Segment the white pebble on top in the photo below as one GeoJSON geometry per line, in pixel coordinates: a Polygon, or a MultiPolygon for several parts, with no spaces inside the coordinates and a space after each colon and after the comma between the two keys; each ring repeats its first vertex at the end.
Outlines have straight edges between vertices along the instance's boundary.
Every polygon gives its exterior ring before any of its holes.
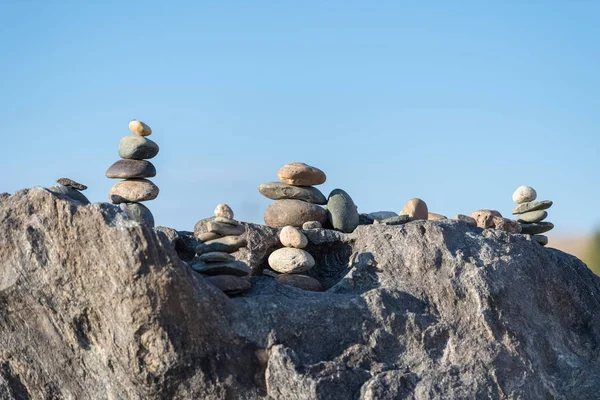
{"type": "Polygon", "coordinates": [[[536,199],[537,195],[536,191],[532,187],[528,186],[520,186],[513,194],[512,198],[515,203],[520,204],[533,201],[536,199]]]}
{"type": "Polygon", "coordinates": [[[226,204],[220,204],[215,208],[214,213],[216,217],[222,217],[230,219],[234,219],[234,213],[232,209],[226,204]]]}
{"type": "Polygon", "coordinates": [[[132,120],[129,124],[129,127],[130,131],[139,136],[148,136],[152,134],[152,129],[146,124],[141,121],[136,120],[132,120]]]}

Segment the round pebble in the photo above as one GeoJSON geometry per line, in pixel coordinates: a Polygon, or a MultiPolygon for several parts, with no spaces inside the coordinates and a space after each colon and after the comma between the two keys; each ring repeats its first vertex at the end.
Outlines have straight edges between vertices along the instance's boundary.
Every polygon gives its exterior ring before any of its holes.
{"type": "Polygon", "coordinates": [[[427,220],[429,215],[428,210],[427,204],[422,200],[418,198],[414,198],[409,200],[403,208],[399,214],[400,215],[408,215],[410,220],[410,221],[421,220],[427,220]]]}
{"type": "Polygon", "coordinates": [[[154,142],[144,137],[136,135],[130,135],[122,138],[119,144],[118,152],[120,157],[124,159],[134,159],[139,160],[150,159],[156,156],[159,151],[159,146],[154,142]]]}
{"type": "Polygon", "coordinates": [[[131,219],[143,225],[150,227],[154,227],[155,223],[154,218],[151,211],[147,207],[142,204],[138,203],[121,203],[120,206],[121,210],[131,219]]]}
{"type": "Polygon", "coordinates": [[[536,191],[532,187],[526,186],[520,186],[513,194],[512,198],[514,202],[520,204],[533,201],[536,199],[537,195],[536,191]]]}
{"type": "Polygon", "coordinates": [[[285,226],[281,231],[279,235],[280,240],[282,244],[286,247],[295,248],[301,249],[306,247],[308,243],[308,240],[306,236],[296,228],[292,226],[285,226]]]}
{"type": "Polygon", "coordinates": [[[152,130],[148,125],[141,121],[136,120],[133,120],[129,123],[129,127],[130,131],[137,135],[142,136],[147,136],[151,135],[152,131],[152,130]]]}
{"type": "Polygon", "coordinates": [[[127,203],[132,203],[151,200],[155,199],[159,193],[159,188],[151,181],[144,179],[126,179],[128,180],[121,181],[115,184],[110,190],[108,197],[110,202],[114,204],[127,203]]]}
{"type": "Polygon", "coordinates": [[[326,176],[324,172],[317,168],[303,163],[295,162],[284,165],[279,171],[277,175],[282,182],[287,184],[299,186],[309,186],[323,184],[326,180],[326,176]]]}
{"type": "Polygon", "coordinates": [[[147,178],[156,176],[156,170],[153,164],[144,160],[122,159],[117,161],[109,167],[105,174],[107,178],[116,179],[141,178],[147,178]]]}
{"type": "Polygon", "coordinates": [[[269,266],[274,270],[281,273],[299,273],[307,271],[315,266],[315,260],[309,253],[304,250],[292,248],[282,248],[271,253],[268,259],[269,266]]]}
{"type": "Polygon", "coordinates": [[[217,217],[221,217],[231,219],[235,218],[234,217],[234,213],[232,209],[226,204],[218,204],[214,211],[215,216],[217,217]]]}

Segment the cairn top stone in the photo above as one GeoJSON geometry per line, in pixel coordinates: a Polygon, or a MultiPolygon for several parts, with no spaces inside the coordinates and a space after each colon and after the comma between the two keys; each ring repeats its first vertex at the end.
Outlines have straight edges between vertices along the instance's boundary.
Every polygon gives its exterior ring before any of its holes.
{"type": "Polygon", "coordinates": [[[537,197],[537,193],[532,187],[528,186],[520,186],[513,194],[512,198],[515,203],[520,204],[534,201],[537,197]]]}
{"type": "Polygon", "coordinates": [[[427,204],[422,200],[418,198],[413,198],[407,202],[403,208],[398,215],[408,215],[411,221],[418,220],[428,220],[429,214],[427,204]]]}
{"type": "Polygon", "coordinates": [[[77,182],[68,178],[58,178],[56,182],[61,185],[78,190],[82,191],[87,189],[88,187],[87,186],[77,182]]]}
{"type": "Polygon", "coordinates": [[[300,162],[293,162],[285,165],[279,170],[277,175],[282,182],[287,184],[299,186],[305,186],[320,185],[326,181],[326,176],[324,172],[319,169],[300,162]]]}
{"type": "Polygon", "coordinates": [[[234,213],[232,209],[226,204],[218,204],[214,211],[215,216],[218,217],[222,217],[230,219],[234,219],[234,213]]]}
{"type": "Polygon", "coordinates": [[[141,121],[133,119],[129,124],[129,127],[130,131],[139,136],[148,136],[152,134],[152,130],[148,125],[141,121]]]}

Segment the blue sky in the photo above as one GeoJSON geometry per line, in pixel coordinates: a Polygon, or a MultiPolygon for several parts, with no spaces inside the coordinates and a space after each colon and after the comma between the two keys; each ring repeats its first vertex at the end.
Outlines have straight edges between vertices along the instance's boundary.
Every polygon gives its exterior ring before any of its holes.
{"type": "Polygon", "coordinates": [[[432,211],[451,216],[484,208],[496,209],[508,216],[513,207],[511,194],[519,185],[532,185],[538,192],[538,198],[555,200],[548,219],[556,224],[556,234],[589,231],[600,224],[600,96],[600,1],[460,2],[275,1],[213,2],[195,1],[93,2],[76,1],[0,0],[0,191],[13,192],[24,187],[51,186],[58,177],[67,176],[90,186],[85,194],[93,201],[107,201],[107,193],[114,182],[103,175],[117,157],[119,139],[128,134],[128,122],[135,117],[148,123],[161,150],[155,160],[160,197],[148,204],[159,224],[190,231],[197,220],[211,215],[216,203],[227,202],[242,221],[260,222],[269,202],[255,189],[260,183],[277,180],[276,171],[288,161],[302,161],[323,169],[329,177],[321,189],[326,194],[338,187],[350,193],[362,212],[389,210],[398,212],[409,198],[421,197],[432,211]]]}

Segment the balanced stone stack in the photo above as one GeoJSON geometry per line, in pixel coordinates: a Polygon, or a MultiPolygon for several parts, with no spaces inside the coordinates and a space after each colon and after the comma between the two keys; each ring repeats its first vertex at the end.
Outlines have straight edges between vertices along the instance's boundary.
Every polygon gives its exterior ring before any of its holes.
{"type": "Polygon", "coordinates": [[[281,227],[288,226],[301,227],[305,222],[316,221],[324,225],[328,218],[326,210],[318,205],[327,205],[327,200],[321,191],[312,186],[323,184],[326,180],[326,174],[319,169],[303,163],[293,162],[282,167],[277,174],[281,182],[272,182],[259,185],[258,189],[262,195],[276,201],[267,208],[264,217],[265,224],[272,227],[281,227]]]}
{"type": "Polygon", "coordinates": [[[314,267],[315,261],[311,254],[304,250],[308,243],[308,239],[303,233],[293,226],[286,226],[280,231],[279,238],[284,247],[274,251],[268,258],[268,263],[272,270],[281,274],[266,273],[263,270],[263,274],[272,276],[281,283],[306,290],[317,291],[321,290],[321,285],[319,281],[309,276],[301,274],[314,267]]]}
{"type": "Polygon", "coordinates": [[[251,271],[244,262],[236,260],[232,254],[248,244],[245,235],[245,226],[234,220],[234,214],[231,208],[225,204],[219,204],[215,210],[215,218],[206,223],[207,232],[200,234],[198,238],[202,243],[196,248],[197,258],[190,266],[193,270],[204,275],[208,281],[228,295],[236,295],[247,290],[252,286],[248,277],[251,271]]]}
{"type": "Polygon", "coordinates": [[[121,158],[107,169],[106,176],[111,179],[124,179],[113,186],[108,194],[109,201],[114,204],[120,204],[121,209],[132,219],[150,227],[154,227],[154,219],[149,209],[139,202],[156,199],[160,190],[153,182],[147,179],[156,175],[156,170],[153,164],[146,160],[151,159],[158,154],[159,148],[156,143],[147,138],[152,132],[151,127],[140,121],[134,120],[129,123],[129,128],[134,134],[122,138],[119,144],[118,153],[121,158]]]}
{"type": "Polygon", "coordinates": [[[528,186],[520,186],[514,193],[512,199],[519,205],[513,209],[512,214],[516,215],[516,221],[522,226],[521,234],[532,234],[532,239],[544,246],[548,243],[548,237],[541,234],[551,230],[555,226],[550,222],[544,222],[548,215],[547,210],[552,206],[553,202],[548,200],[540,201],[535,201],[537,197],[536,191],[532,188],[528,186]]]}
{"type": "Polygon", "coordinates": [[[90,203],[86,196],[81,193],[81,191],[87,190],[87,186],[72,180],[68,178],[60,178],[56,181],[59,185],[50,187],[49,190],[54,193],[64,195],[85,205],[91,204],[90,203]]]}

